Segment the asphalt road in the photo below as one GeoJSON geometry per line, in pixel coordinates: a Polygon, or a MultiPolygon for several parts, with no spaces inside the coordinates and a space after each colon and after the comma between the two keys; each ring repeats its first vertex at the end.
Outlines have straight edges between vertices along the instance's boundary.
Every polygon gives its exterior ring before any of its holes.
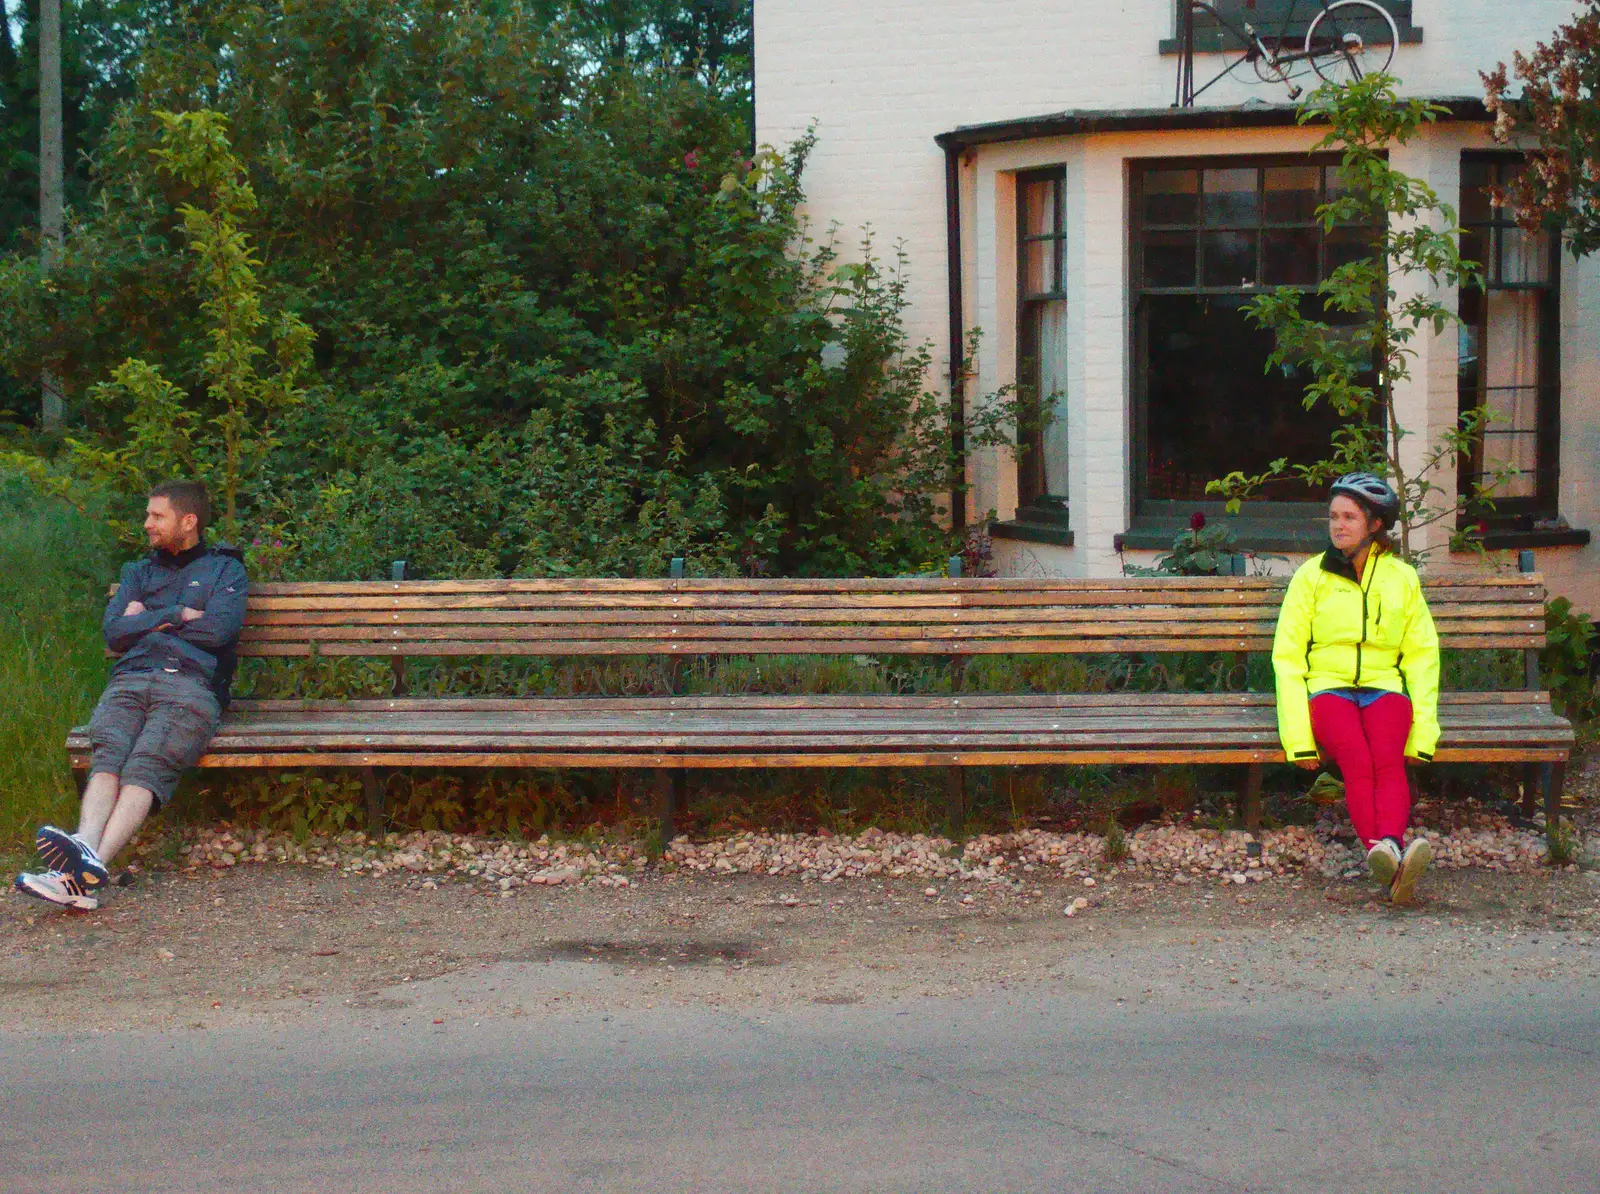
{"type": "MultiPolygon", "coordinates": [[[[1600,992],[1588,986],[1517,998],[1461,991],[1451,1001],[1269,998],[1235,1010],[1192,1011],[1017,989],[955,999],[914,998],[858,1005],[726,1010],[701,1005],[471,1019],[443,987],[402,1009],[340,1009],[290,1022],[74,1036],[18,1032],[0,1035],[0,1187],[7,1191],[675,1191],[1600,1191],[1600,992]]],[[[502,966],[471,981],[544,985],[557,964],[502,966]]]]}

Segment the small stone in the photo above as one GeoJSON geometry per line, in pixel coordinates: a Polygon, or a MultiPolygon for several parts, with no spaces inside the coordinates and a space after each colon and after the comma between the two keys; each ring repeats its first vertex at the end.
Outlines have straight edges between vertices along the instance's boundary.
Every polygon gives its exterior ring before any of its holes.
{"type": "Polygon", "coordinates": [[[1248,882],[1246,875],[1242,873],[1235,873],[1231,875],[1231,879],[1235,884],[1242,885],[1248,882]]]}
{"type": "Polygon", "coordinates": [[[923,893],[925,897],[936,897],[938,893],[936,888],[930,887],[924,889],[923,893]]]}
{"type": "Polygon", "coordinates": [[[1091,877],[1087,877],[1083,879],[1083,886],[1092,888],[1097,885],[1097,880],[1091,877]]]}
{"type": "Polygon", "coordinates": [[[156,951],[159,959],[166,961],[175,960],[175,953],[169,949],[162,948],[156,951]]]}

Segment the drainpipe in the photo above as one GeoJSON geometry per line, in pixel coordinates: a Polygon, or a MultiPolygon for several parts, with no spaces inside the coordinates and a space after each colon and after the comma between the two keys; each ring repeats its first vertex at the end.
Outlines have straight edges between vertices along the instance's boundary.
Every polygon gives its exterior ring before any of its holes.
{"type": "Polygon", "coordinates": [[[947,225],[947,264],[949,323],[950,429],[955,472],[950,501],[952,529],[959,533],[966,528],[966,489],[967,473],[965,427],[965,371],[962,269],[962,241],[960,214],[960,163],[961,147],[955,143],[945,143],[947,225]]]}

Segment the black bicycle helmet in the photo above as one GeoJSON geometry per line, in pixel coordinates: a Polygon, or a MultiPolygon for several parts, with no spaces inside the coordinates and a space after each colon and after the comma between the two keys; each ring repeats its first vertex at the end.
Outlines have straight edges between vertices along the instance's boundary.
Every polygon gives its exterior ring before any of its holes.
{"type": "Polygon", "coordinates": [[[1330,496],[1345,495],[1359,502],[1381,521],[1385,530],[1392,528],[1398,519],[1400,504],[1398,496],[1392,487],[1384,480],[1369,472],[1353,472],[1340,477],[1331,487],[1330,496]]]}

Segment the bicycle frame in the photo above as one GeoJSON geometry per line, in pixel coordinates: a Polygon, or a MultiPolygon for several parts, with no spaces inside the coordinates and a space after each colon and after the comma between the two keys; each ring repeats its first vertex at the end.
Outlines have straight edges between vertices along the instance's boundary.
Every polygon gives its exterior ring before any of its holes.
{"type": "MultiPolygon", "coordinates": [[[[1229,75],[1242,64],[1264,62],[1289,92],[1291,99],[1298,99],[1301,89],[1289,79],[1287,67],[1297,62],[1310,60],[1320,56],[1317,51],[1283,48],[1299,7],[1299,0],[1292,0],[1285,9],[1283,19],[1275,34],[1269,34],[1273,43],[1270,47],[1255,26],[1248,21],[1242,22],[1242,28],[1224,16],[1207,0],[1186,0],[1182,9],[1179,34],[1181,57],[1174,107],[1191,107],[1197,97],[1229,75]],[[1244,47],[1242,54],[1199,88],[1194,87],[1193,64],[1194,42],[1194,16],[1197,10],[1208,13],[1219,27],[1244,47]]],[[[1319,7],[1326,13],[1329,0],[1318,0],[1319,7]]]]}

